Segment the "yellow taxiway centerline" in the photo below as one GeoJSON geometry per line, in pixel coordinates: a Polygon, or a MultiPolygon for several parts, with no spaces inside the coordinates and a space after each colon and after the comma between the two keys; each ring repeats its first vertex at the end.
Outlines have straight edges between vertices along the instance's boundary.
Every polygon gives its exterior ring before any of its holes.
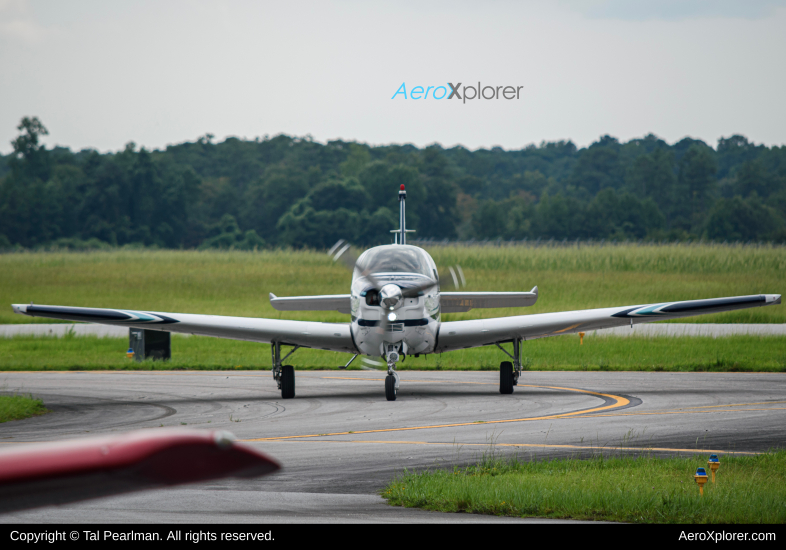
{"type": "Polygon", "coordinates": [[[613,399],[614,404],[577,411],[537,417],[481,421],[410,427],[369,430],[360,430],[349,432],[341,432],[317,434],[310,434],[248,439],[242,440],[247,442],[256,441],[265,441],[306,438],[355,434],[390,432],[457,427],[482,424],[490,424],[520,422],[564,418],[623,407],[631,402],[625,397],[579,389],[549,386],[531,385],[520,385],[516,387],[526,387],[543,388],[569,391],[613,399]]]}
{"type": "MultiPolygon", "coordinates": [[[[624,404],[618,402],[612,405],[568,413],[518,419],[511,419],[480,421],[450,424],[367,430],[314,434],[244,439],[245,442],[285,440],[371,433],[377,433],[431,429],[487,424],[573,418],[597,417],[633,416],[679,414],[694,414],[728,412],[734,413],[739,412],[780,410],[786,410],[786,407],[776,407],[757,409],[733,409],[725,410],[714,408],[717,406],[708,406],[711,410],[686,410],[631,413],[613,413],[589,414],[596,411],[613,408],[622,407],[630,403],[624,397],[568,388],[559,388],[547,386],[529,386],[533,387],[542,387],[562,389],[599,395],[624,400],[624,404]]],[[[759,403],[737,404],[728,406],[739,406],[754,405],[759,403]]],[[[775,405],[783,402],[774,402],[775,405]]]]}
{"type": "Polygon", "coordinates": [[[612,414],[602,414],[594,415],[592,416],[604,417],[627,416],[639,416],[681,414],[706,414],[722,412],[734,413],[738,412],[769,411],[776,410],[786,410],[786,407],[770,407],[772,408],[748,409],[731,409],[725,410],[721,409],[711,410],[691,410],[652,412],[626,413],[612,414]]]}
{"type": "MultiPolygon", "coordinates": [[[[628,451],[681,452],[704,453],[755,455],[761,454],[760,452],[732,451],[713,449],[697,449],[675,448],[649,447],[588,446],[561,444],[537,444],[515,443],[470,443],[448,442],[402,441],[378,440],[343,440],[334,439],[330,440],[317,440],[321,443],[339,443],[372,444],[413,445],[446,446],[462,447],[466,446],[491,447],[547,448],[562,449],[569,449],[603,451],[628,451]]],[[[245,442],[257,440],[239,440],[245,442]]]]}

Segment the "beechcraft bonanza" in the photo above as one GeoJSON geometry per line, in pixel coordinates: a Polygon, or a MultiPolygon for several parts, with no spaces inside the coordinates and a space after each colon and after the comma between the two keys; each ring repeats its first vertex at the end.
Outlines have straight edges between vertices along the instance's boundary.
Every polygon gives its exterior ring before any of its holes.
{"type": "MultiPolygon", "coordinates": [[[[344,261],[353,271],[350,293],[339,295],[280,297],[270,294],[271,305],[279,311],[338,311],[352,316],[350,323],[334,323],[59,306],[13,304],[14,312],[26,315],[259,342],[271,344],[273,377],[284,399],[295,397],[295,367],[281,364],[299,348],[313,348],[354,354],[344,369],[359,355],[383,359],[387,365],[385,394],[388,401],[396,400],[399,382],[396,366],[409,355],[431,354],[481,346],[496,345],[513,360],[500,363],[500,394],[511,394],[521,375],[521,342],[530,339],[777,304],[781,304],[781,296],[767,294],[536,314],[473,320],[441,322],[441,314],[480,308],[524,307],[534,305],[538,298],[537,286],[529,292],[440,292],[440,276],[432,257],[424,249],[406,244],[405,187],[400,185],[400,224],[394,244],[373,247],[355,259],[348,244],[339,241],[330,252],[334,259],[344,261]],[[282,359],[281,346],[292,346],[292,350],[282,359]],[[512,355],[501,346],[512,342],[512,355]]],[[[451,268],[451,278],[457,283],[456,269],[451,268]]]]}

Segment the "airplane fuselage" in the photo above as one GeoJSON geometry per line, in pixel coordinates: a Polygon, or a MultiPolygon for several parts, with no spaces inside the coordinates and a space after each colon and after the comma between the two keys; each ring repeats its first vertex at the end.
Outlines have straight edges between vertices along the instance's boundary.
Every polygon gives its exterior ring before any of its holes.
{"type": "Polygon", "coordinates": [[[434,351],[440,324],[440,295],[438,283],[424,289],[412,297],[397,296],[397,290],[419,285],[429,280],[439,281],[435,263],[426,251],[418,247],[407,245],[386,245],[369,249],[358,259],[358,264],[365,267],[381,287],[377,289],[359,269],[355,269],[351,289],[351,330],[357,348],[362,354],[377,357],[386,355],[392,345],[401,356],[430,353],[434,351]]]}

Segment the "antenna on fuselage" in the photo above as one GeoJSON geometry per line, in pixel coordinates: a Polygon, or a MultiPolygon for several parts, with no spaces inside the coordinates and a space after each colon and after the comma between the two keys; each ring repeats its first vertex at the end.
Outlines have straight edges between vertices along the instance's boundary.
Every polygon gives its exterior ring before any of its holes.
{"type": "Polygon", "coordinates": [[[406,235],[405,212],[405,206],[406,194],[405,185],[401,183],[399,192],[400,214],[400,237],[399,241],[402,245],[406,245],[406,235]]]}
{"type": "Polygon", "coordinates": [[[406,208],[404,205],[407,199],[407,191],[402,183],[398,193],[399,215],[399,226],[398,230],[395,229],[390,232],[395,233],[401,238],[396,239],[396,244],[407,244],[407,233],[414,233],[415,229],[407,229],[407,213],[406,208]]]}
{"type": "Polygon", "coordinates": [[[415,230],[406,230],[405,213],[405,206],[406,194],[405,185],[401,183],[399,192],[400,212],[400,228],[397,230],[391,230],[395,238],[394,244],[399,244],[406,245],[406,233],[411,232],[415,232],[415,230]]]}

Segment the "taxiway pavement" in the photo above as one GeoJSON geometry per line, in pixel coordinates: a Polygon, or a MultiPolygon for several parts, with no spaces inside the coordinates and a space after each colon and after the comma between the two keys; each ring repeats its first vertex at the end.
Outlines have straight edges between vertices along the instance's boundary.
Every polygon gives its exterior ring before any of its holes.
{"type": "Polygon", "coordinates": [[[254,480],[230,479],[166,490],[150,491],[75,504],[0,515],[0,522],[423,522],[522,521],[513,519],[461,514],[443,514],[388,506],[379,495],[380,488],[405,469],[450,467],[475,461],[484,453],[540,458],[599,453],[755,453],[786,444],[786,374],[770,373],[525,372],[512,395],[498,394],[498,372],[402,372],[398,401],[388,403],[384,397],[384,373],[363,371],[297,371],[295,400],[282,400],[269,372],[130,371],[98,372],[0,372],[2,391],[31,393],[43,399],[51,414],[0,425],[0,447],[164,426],[229,430],[244,441],[277,459],[284,467],[278,473],[254,480]]]}

